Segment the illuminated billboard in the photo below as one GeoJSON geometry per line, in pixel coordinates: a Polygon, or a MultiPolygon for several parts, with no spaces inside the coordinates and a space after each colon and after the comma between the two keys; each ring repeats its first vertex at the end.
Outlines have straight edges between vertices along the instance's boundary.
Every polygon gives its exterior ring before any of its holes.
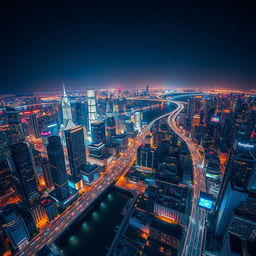
{"type": "Polygon", "coordinates": [[[211,118],[211,122],[218,123],[219,123],[220,119],[221,118],[215,116],[211,118]]]}
{"type": "Polygon", "coordinates": [[[207,210],[212,210],[213,206],[213,196],[209,194],[204,192],[200,192],[200,196],[198,206],[207,210]]]}
{"type": "Polygon", "coordinates": [[[218,175],[216,174],[208,173],[207,171],[206,176],[206,177],[214,179],[218,179],[218,175]]]}

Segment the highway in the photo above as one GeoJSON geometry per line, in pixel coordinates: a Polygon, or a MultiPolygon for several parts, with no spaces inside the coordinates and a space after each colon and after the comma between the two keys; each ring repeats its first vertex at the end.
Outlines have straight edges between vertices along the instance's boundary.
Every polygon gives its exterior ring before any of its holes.
{"type": "Polygon", "coordinates": [[[121,158],[115,161],[111,162],[104,173],[90,188],[87,193],[82,195],[69,207],[57,218],[53,221],[46,227],[42,229],[38,235],[26,245],[26,246],[16,253],[16,255],[22,255],[29,256],[34,255],[46,244],[52,243],[84,212],[97,197],[101,194],[115,181],[126,171],[127,171],[132,164],[138,147],[140,146],[151,127],[152,127],[153,123],[160,119],[169,115],[173,115],[176,110],[173,111],[173,112],[165,114],[155,119],[145,127],[143,131],[138,135],[135,143],[128,148],[121,158]]]}
{"type": "Polygon", "coordinates": [[[174,103],[178,106],[175,112],[171,114],[168,118],[168,123],[171,128],[187,145],[191,155],[193,161],[194,171],[194,192],[190,219],[185,238],[184,243],[183,249],[181,255],[190,256],[201,255],[202,245],[204,233],[205,215],[205,210],[198,207],[198,202],[200,194],[200,191],[205,191],[205,178],[204,171],[202,167],[202,158],[200,154],[198,149],[193,144],[190,138],[187,137],[183,132],[177,125],[175,120],[178,115],[184,108],[184,104],[177,101],[168,101],[174,103]]]}
{"type": "MultiPolygon", "coordinates": [[[[171,128],[187,145],[193,162],[194,170],[193,174],[194,174],[193,198],[190,219],[186,232],[183,249],[182,250],[181,255],[190,256],[194,256],[201,255],[202,250],[202,246],[204,234],[205,218],[205,210],[198,207],[198,202],[200,194],[200,191],[206,191],[205,176],[204,171],[202,167],[202,157],[199,152],[196,146],[192,143],[191,139],[184,134],[182,129],[178,127],[175,120],[179,114],[184,108],[184,102],[165,99],[162,97],[165,95],[160,95],[156,98],[162,102],[169,102],[178,106],[168,117],[168,123],[171,128]]],[[[132,100],[150,100],[154,101],[157,99],[141,98],[137,98],[133,97],[132,100]]]]}

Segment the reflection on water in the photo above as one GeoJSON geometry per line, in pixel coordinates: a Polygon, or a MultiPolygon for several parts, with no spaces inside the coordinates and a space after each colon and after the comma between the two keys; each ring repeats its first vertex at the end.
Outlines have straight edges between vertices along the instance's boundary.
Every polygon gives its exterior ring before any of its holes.
{"type": "MultiPolygon", "coordinates": [[[[75,223],[54,243],[62,252],[64,256],[78,256],[82,255],[91,256],[102,256],[107,254],[107,247],[109,247],[115,235],[115,231],[120,224],[123,217],[121,213],[129,197],[128,195],[114,188],[107,194],[95,205],[94,209],[75,223]]],[[[143,112],[143,122],[148,123],[159,116],[172,111],[176,107],[172,104],[165,104],[162,109],[156,109],[143,112]]]]}
{"type": "Polygon", "coordinates": [[[65,233],[54,243],[62,252],[64,256],[74,256],[78,255],[95,256],[99,256],[106,255],[107,249],[110,246],[115,234],[116,227],[119,226],[123,217],[121,213],[129,197],[128,195],[122,192],[115,188],[113,188],[110,193],[106,194],[95,206],[90,213],[83,217],[78,221],[72,225],[70,229],[65,233]]]}

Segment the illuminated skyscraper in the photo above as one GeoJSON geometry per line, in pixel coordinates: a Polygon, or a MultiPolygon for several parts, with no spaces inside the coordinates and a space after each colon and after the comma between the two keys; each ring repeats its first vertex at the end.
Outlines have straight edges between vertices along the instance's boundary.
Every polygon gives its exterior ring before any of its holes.
{"type": "Polygon", "coordinates": [[[43,175],[45,182],[47,188],[51,188],[53,187],[53,183],[50,171],[49,160],[48,162],[47,158],[43,157],[41,160],[41,164],[43,175]]]}
{"type": "Polygon", "coordinates": [[[120,123],[119,112],[119,107],[116,103],[113,107],[113,116],[115,120],[116,129],[116,133],[118,133],[118,135],[121,131],[120,123]]]}
{"type": "Polygon", "coordinates": [[[70,102],[68,98],[65,90],[65,86],[63,84],[63,94],[62,105],[63,119],[64,125],[64,129],[69,129],[75,126],[75,125],[72,119],[72,114],[70,102]]]}
{"type": "Polygon", "coordinates": [[[106,141],[106,140],[105,123],[100,121],[99,121],[92,123],[91,126],[92,141],[94,144],[105,143],[106,141]]]}
{"type": "Polygon", "coordinates": [[[20,121],[18,115],[18,111],[15,110],[17,109],[10,107],[6,107],[6,111],[8,119],[9,129],[11,141],[12,144],[15,144],[23,141],[24,139],[21,129],[21,126],[20,121]]]}
{"type": "Polygon", "coordinates": [[[72,176],[78,177],[80,172],[81,167],[85,164],[86,164],[86,154],[85,149],[84,138],[83,127],[81,126],[77,126],[71,129],[65,130],[66,146],[67,144],[68,155],[70,167],[70,169],[72,176]]]}
{"type": "Polygon", "coordinates": [[[142,119],[141,115],[142,116],[141,112],[135,112],[135,125],[134,130],[140,132],[141,132],[142,128],[142,119]]]}
{"type": "Polygon", "coordinates": [[[35,172],[32,161],[28,146],[24,143],[17,143],[19,144],[12,145],[11,148],[12,157],[15,169],[14,176],[14,180],[19,194],[23,202],[24,201],[30,208],[30,206],[34,206],[37,202],[39,198],[39,194],[35,175],[35,172]]]}
{"type": "Polygon", "coordinates": [[[64,155],[63,148],[61,142],[60,137],[56,136],[50,136],[48,139],[47,151],[48,155],[51,173],[52,178],[55,188],[55,196],[61,201],[65,199],[69,196],[70,193],[68,185],[68,177],[66,171],[64,155]]]}
{"type": "Polygon", "coordinates": [[[89,131],[91,131],[91,124],[97,120],[97,113],[96,104],[95,91],[92,89],[88,89],[87,92],[88,108],[89,125],[89,131]]]}
{"type": "Polygon", "coordinates": [[[232,214],[233,210],[239,206],[241,202],[245,202],[251,193],[255,194],[256,188],[256,181],[255,177],[256,167],[256,150],[255,143],[249,140],[245,141],[236,140],[233,146],[231,151],[226,169],[224,178],[220,192],[219,200],[217,206],[216,226],[215,233],[217,236],[222,237],[226,230],[232,214]]]}
{"type": "Polygon", "coordinates": [[[107,117],[105,122],[106,124],[106,132],[108,137],[115,136],[116,134],[116,127],[115,120],[113,116],[108,116],[110,117],[107,117]]]}
{"type": "Polygon", "coordinates": [[[11,206],[7,205],[1,210],[0,215],[1,219],[1,223],[6,234],[12,246],[15,250],[20,249],[28,244],[30,237],[28,230],[23,219],[20,214],[19,214],[13,210],[11,206]]]}
{"type": "Polygon", "coordinates": [[[31,123],[33,128],[33,132],[35,137],[38,138],[40,137],[40,133],[39,126],[36,114],[35,115],[34,113],[30,115],[31,123]]]}

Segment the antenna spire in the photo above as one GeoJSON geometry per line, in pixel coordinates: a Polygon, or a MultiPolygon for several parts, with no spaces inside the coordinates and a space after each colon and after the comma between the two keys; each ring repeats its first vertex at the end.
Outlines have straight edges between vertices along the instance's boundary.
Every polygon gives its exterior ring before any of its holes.
{"type": "Polygon", "coordinates": [[[63,83],[63,93],[64,97],[67,96],[65,88],[65,85],[63,83]]]}

